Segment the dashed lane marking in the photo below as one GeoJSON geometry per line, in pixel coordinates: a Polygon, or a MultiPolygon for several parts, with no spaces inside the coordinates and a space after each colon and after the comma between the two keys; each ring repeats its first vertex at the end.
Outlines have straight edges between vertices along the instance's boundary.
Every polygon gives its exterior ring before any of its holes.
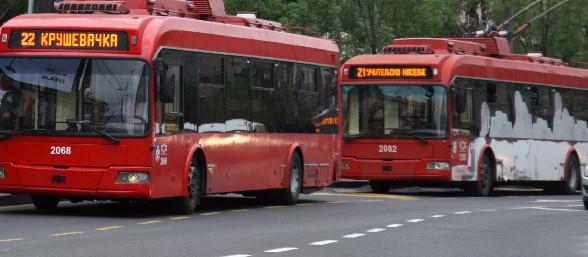
{"type": "Polygon", "coordinates": [[[403,224],[390,224],[386,226],[389,228],[397,228],[403,226],[403,224]]]}
{"type": "Polygon", "coordinates": [[[221,214],[221,212],[205,212],[207,213],[202,213],[199,215],[204,216],[211,216],[221,214]]]}
{"type": "Polygon", "coordinates": [[[424,219],[411,219],[406,221],[406,222],[412,223],[416,223],[424,221],[424,219]]]}
{"type": "Polygon", "coordinates": [[[429,217],[433,218],[441,218],[446,216],[444,215],[433,215],[429,217]]]}
{"type": "Polygon", "coordinates": [[[242,254],[236,254],[236,255],[222,256],[225,257],[249,257],[252,255],[242,254]]]}
{"type": "Polygon", "coordinates": [[[171,220],[175,220],[175,221],[179,220],[183,220],[191,218],[188,216],[179,216],[177,217],[172,217],[168,218],[171,220]]]}
{"type": "Polygon", "coordinates": [[[417,200],[418,198],[417,197],[400,195],[386,194],[364,193],[334,193],[318,192],[320,193],[315,193],[312,195],[335,196],[339,196],[356,197],[371,198],[388,199],[406,201],[417,200]]]}
{"type": "Polygon", "coordinates": [[[566,200],[548,199],[540,199],[538,200],[532,201],[530,202],[541,203],[567,203],[580,202],[583,200],[566,200]]]}
{"type": "Polygon", "coordinates": [[[123,228],[123,226],[108,226],[106,227],[102,227],[94,229],[97,231],[105,231],[112,230],[116,229],[123,228]]]}
{"type": "Polygon", "coordinates": [[[381,232],[386,230],[382,228],[372,228],[374,229],[367,230],[367,232],[372,233],[376,233],[381,232]]]}
{"type": "Polygon", "coordinates": [[[4,243],[18,241],[22,241],[26,239],[24,238],[12,238],[8,239],[0,239],[0,243],[4,243]]]}
{"type": "Polygon", "coordinates": [[[245,212],[250,210],[248,209],[234,209],[236,210],[231,210],[231,212],[245,212]]]}
{"type": "Polygon", "coordinates": [[[161,221],[159,220],[152,220],[148,221],[140,222],[136,223],[139,225],[147,225],[161,223],[161,221]]]}
{"type": "Polygon", "coordinates": [[[270,209],[274,209],[286,207],[281,205],[278,205],[274,206],[268,206],[263,208],[270,209]]]}
{"type": "Polygon", "coordinates": [[[359,233],[353,233],[355,234],[351,234],[343,236],[343,238],[356,238],[360,237],[365,236],[365,234],[359,233]]]}
{"type": "Polygon", "coordinates": [[[317,246],[321,246],[331,244],[339,242],[336,240],[325,240],[323,241],[319,241],[308,244],[310,245],[317,246]]]}
{"type": "Polygon", "coordinates": [[[460,211],[458,212],[453,212],[453,214],[458,215],[470,214],[473,212],[469,211],[460,211]]]}
{"type": "Polygon", "coordinates": [[[70,236],[84,234],[84,232],[64,232],[66,233],[62,233],[52,234],[49,236],[53,237],[57,237],[70,236]]]}
{"type": "Polygon", "coordinates": [[[555,208],[541,207],[536,207],[532,208],[529,209],[533,209],[540,210],[557,211],[567,211],[576,212],[581,211],[579,212],[584,212],[584,210],[572,209],[555,208]]]}
{"type": "Polygon", "coordinates": [[[287,247],[283,248],[280,248],[268,250],[267,250],[263,252],[270,253],[279,253],[291,251],[296,250],[298,250],[298,248],[292,247],[287,247]]]}
{"type": "Polygon", "coordinates": [[[479,212],[495,212],[498,210],[492,209],[488,209],[484,210],[480,210],[479,212]]]}
{"type": "Polygon", "coordinates": [[[0,210],[15,209],[15,208],[28,207],[33,207],[33,205],[31,204],[26,204],[24,205],[18,205],[8,206],[0,207],[0,210]]]}

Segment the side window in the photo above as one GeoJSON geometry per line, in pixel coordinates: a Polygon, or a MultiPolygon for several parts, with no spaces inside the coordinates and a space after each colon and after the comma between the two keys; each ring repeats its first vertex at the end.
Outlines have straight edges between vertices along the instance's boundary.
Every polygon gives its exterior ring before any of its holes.
{"type": "Polygon", "coordinates": [[[197,130],[204,133],[221,132],[226,132],[225,101],[225,57],[221,56],[205,55],[201,55],[198,59],[198,79],[197,96],[198,101],[197,111],[198,115],[197,130]]]}
{"type": "Polygon", "coordinates": [[[162,133],[166,134],[178,132],[182,130],[183,120],[183,114],[181,111],[181,99],[182,71],[181,66],[175,65],[170,65],[167,69],[164,84],[165,95],[160,98],[162,101],[163,125],[163,129],[162,133]]]}
{"type": "Polygon", "coordinates": [[[303,65],[297,64],[297,75],[295,79],[297,86],[296,96],[297,110],[297,128],[296,132],[303,133],[311,133],[316,132],[315,124],[317,121],[317,116],[319,112],[317,85],[317,71],[318,69],[309,65],[303,65]]]}
{"type": "Polygon", "coordinates": [[[251,74],[251,61],[245,58],[239,57],[232,57],[228,64],[229,68],[227,79],[225,97],[225,113],[227,121],[227,125],[226,132],[248,132],[249,130],[246,125],[250,122],[250,107],[251,101],[250,96],[251,74]]]}
{"type": "Polygon", "coordinates": [[[297,113],[298,107],[296,103],[296,90],[294,80],[294,64],[290,63],[279,63],[276,68],[276,81],[275,86],[277,102],[276,109],[277,133],[292,133],[296,131],[296,122],[298,115],[297,113]]]}
{"type": "Polygon", "coordinates": [[[275,117],[275,104],[276,96],[274,86],[275,81],[274,76],[274,63],[256,60],[253,63],[252,67],[253,81],[251,89],[251,98],[252,132],[257,133],[276,132],[275,117]]]}
{"type": "Polygon", "coordinates": [[[319,98],[319,112],[317,116],[317,120],[315,125],[318,133],[325,134],[337,134],[338,132],[337,88],[336,74],[336,70],[331,68],[322,68],[320,69],[319,98]]]}
{"type": "Polygon", "coordinates": [[[475,81],[470,79],[465,79],[457,78],[453,85],[453,121],[454,135],[459,136],[467,136],[476,135],[476,127],[474,113],[475,115],[474,100],[475,81]]]}

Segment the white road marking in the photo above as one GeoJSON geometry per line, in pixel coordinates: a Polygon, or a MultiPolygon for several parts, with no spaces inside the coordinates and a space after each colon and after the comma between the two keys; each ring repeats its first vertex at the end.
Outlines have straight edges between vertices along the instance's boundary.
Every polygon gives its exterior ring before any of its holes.
{"type": "Polygon", "coordinates": [[[445,217],[445,215],[432,215],[431,218],[440,218],[445,217]]]}
{"type": "Polygon", "coordinates": [[[312,245],[317,246],[321,246],[331,244],[339,242],[336,240],[325,240],[323,241],[319,241],[311,243],[309,244],[312,245]]]}
{"type": "Polygon", "coordinates": [[[202,213],[199,215],[204,216],[209,216],[221,214],[221,212],[205,212],[207,213],[202,213]]]}
{"type": "Polygon", "coordinates": [[[105,231],[112,230],[116,229],[123,228],[123,226],[108,226],[106,227],[102,227],[94,229],[97,231],[105,231]]]}
{"type": "Polygon", "coordinates": [[[359,233],[353,233],[355,234],[351,234],[343,236],[343,238],[356,238],[360,237],[365,236],[365,234],[359,233]]]}
{"type": "Polygon", "coordinates": [[[484,210],[480,210],[479,212],[495,212],[498,210],[492,209],[488,209],[484,210]]]}
{"type": "Polygon", "coordinates": [[[52,234],[49,236],[54,237],[68,236],[75,235],[84,234],[84,232],[65,232],[67,233],[52,234]]]}
{"type": "Polygon", "coordinates": [[[424,221],[424,219],[411,219],[406,221],[406,222],[412,223],[416,223],[424,221]]]}
{"type": "Polygon", "coordinates": [[[533,209],[542,210],[559,211],[577,211],[584,212],[584,210],[570,209],[553,208],[542,207],[538,207],[536,208],[531,208],[533,209]]]}
{"type": "Polygon", "coordinates": [[[24,238],[13,238],[9,239],[2,239],[1,238],[0,243],[8,242],[21,241],[25,240],[25,238],[24,238]]]}
{"type": "Polygon", "coordinates": [[[296,250],[298,250],[298,248],[290,247],[286,247],[284,248],[280,248],[268,250],[267,250],[263,252],[270,253],[279,253],[291,251],[296,250]]]}
{"type": "Polygon", "coordinates": [[[530,202],[541,203],[567,203],[580,202],[583,200],[559,200],[553,199],[555,200],[549,199],[538,199],[540,200],[532,201],[530,202]]]}
{"type": "Polygon", "coordinates": [[[159,220],[152,220],[148,221],[140,222],[136,223],[139,225],[147,225],[161,223],[161,221],[159,220]]]}
{"type": "Polygon", "coordinates": [[[386,226],[389,228],[395,228],[403,226],[403,224],[391,224],[386,226]]]}
{"type": "Polygon", "coordinates": [[[188,219],[191,217],[187,216],[180,216],[176,217],[171,217],[168,219],[173,220],[177,220],[175,221],[180,220],[188,219]]]}
{"type": "Polygon", "coordinates": [[[381,232],[386,230],[382,228],[372,228],[374,229],[367,230],[367,232],[372,233],[376,233],[381,232]]]}
{"type": "Polygon", "coordinates": [[[578,205],[567,205],[567,207],[584,207],[584,205],[582,204],[578,205]]]}
{"type": "Polygon", "coordinates": [[[252,255],[240,254],[235,254],[237,255],[222,256],[223,257],[249,257],[252,255]]]}
{"type": "Polygon", "coordinates": [[[469,211],[460,211],[458,212],[453,212],[453,214],[458,215],[470,214],[473,212],[469,211]]]}

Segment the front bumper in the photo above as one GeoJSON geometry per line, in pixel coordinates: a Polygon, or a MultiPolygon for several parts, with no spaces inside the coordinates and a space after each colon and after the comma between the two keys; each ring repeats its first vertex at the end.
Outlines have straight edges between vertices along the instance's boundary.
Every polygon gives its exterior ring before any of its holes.
{"type": "Polygon", "coordinates": [[[451,168],[448,170],[435,170],[427,169],[427,163],[431,161],[444,161],[442,160],[382,160],[362,159],[348,158],[344,157],[341,162],[347,162],[348,165],[342,165],[342,178],[361,180],[381,180],[392,181],[415,182],[423,181],[432,182],[447,182],[452,181],[451,168]]]}
{"type": "Polygon", "coordinates": [[[126,172],[131,171],[151,172],[151,168],[147,167],[120,167],[98,168],[70,167],[37,166],[25,165],[18,165],[11,163],[0,163],[0,166],[5,168],[5,178],[0,179],[0,192],[16,194],[32,194],[56,196],[66,198],[97,199],[152,199],[151,184],[122,184],[116,183],[117,174],[122,171],[126,172]]]}

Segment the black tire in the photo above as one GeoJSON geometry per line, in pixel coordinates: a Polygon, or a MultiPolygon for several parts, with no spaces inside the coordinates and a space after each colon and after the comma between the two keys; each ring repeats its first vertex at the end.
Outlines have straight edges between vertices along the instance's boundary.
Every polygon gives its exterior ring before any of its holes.
{"type": "Polygon", "coordinates": [[[32,201],[34,205],[37,210],[51,210],[56,209],[59,203],[60,199],[55,197],[41,196],[32,196],[32,201]]]}
{"type": "Polygon", "coordinates": [[[385,194],[383,193],[388,193],[392,186],[390,182],[384,181],[369,181],[370,186],[373,192],[378,193],[385,194]]]}
{"type": "Polygon", "coordinates": [[[479,196],[486,197],[492,195],[494,187],[495,178],[493,169],[492,168],[492,161],[488,155],[484,155],[479,174],[477,181],[470,184],[466,187],[466,191],[470,194],[475,196],[479,196]]]}
{"type": "Polygon", "coordinates": [[[577,190],[580,186],[581,178],[579,164],[577,157],[574,154],[569,160],[567,164],[568,170],[567,168],[566,173],[565,180],[559,184],[559,192],[563,194],[577,194],[577,190]]]}
{"type": "Polygon", "coordinates": [[[193,160],[191,164],[187,180],[187,195],[183,196],[173,199],[173,207],[176,213],[181,214],[189,214],[195,211],[195,210],[200,203],[201,193],[201,171],[199,170],[197,161],[193,160]]]}
{"type": "Polygon", "coordinates": [[[302,183],[303,165],[300,157],[296,152],[292,157],[291,163],[290,167],[288,188],[284,189],[281,189],[276,192],[276,203],[284,205],[295,205],[298,201],[302,188],[302,183]]]}
{"type": "Polygon", "coordinates": [[[583,197],[583,202],[585,210],[588,210],[588,197],[583,197]]]}

